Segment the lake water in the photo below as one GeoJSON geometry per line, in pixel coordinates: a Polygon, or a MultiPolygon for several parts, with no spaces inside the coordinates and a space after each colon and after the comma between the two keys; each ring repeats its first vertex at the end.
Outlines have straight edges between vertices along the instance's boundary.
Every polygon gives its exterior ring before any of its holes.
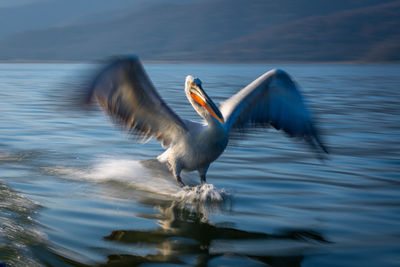
{"type": "MultiPolygon", "coordinates": [[[[400,266],[400,65],[268,64],[185,64],[145,63],[145,68],[164,99],[181,117],[200,120],[184,96],[184,78],[189,74],[200,77],[207,93],[219,103],[271,68],[278,67],[287,70],[300,85],[330,151],[328,159],[320,162],[304,144],[273,129],[246,134],[244,140],[231,143],[223,155],[211,165],[208,174],[208,186],[203,195],[181,190],[170,174],[158,169],[144,167],[139,161],[156,157],[164,151],[157,141],[139,144],[117,127],[100,110],[88,111],[72,108],[69,102],[73,91],[95,65],[88,64],[0,64],[0,262],[12,266],[82,266],[87,265],[142,266],[265,266],[400,266]]],[[[194,186],[199,183],[198,174],[193,172],[183,175],[184,181],[194,186]]]]}

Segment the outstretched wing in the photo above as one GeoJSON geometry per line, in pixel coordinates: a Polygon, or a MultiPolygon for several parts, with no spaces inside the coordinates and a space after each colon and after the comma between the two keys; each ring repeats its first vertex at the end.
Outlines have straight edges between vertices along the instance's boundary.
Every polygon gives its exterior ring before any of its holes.
{"type": "Polygon", "coordinates": [[[296,85],[287,73],[281,70],[271,70],[257,79],[233,96],[221,104],[220,109],[225,119],[228,131],[242,130],[251,127],[266,127],[270,125],[278,129],[282,129],[291,137],[299,137],[303,138],[310,143],[313,148],[320,148],[327,153],[327,150],[322,143],[314,125],[313,125],[310,114],[296,85]]]}
{"type": "Polygon", "coordinates": [[[109,113],[113,119],[124,126],[134,134],[144,138],[150,138],[155,137],[162,142],[162,146],[167,146],[177,141],[181,136],[187,132],[186,125],[182,120],[163,100],[157,92],[144,70],[141,63],[137,57],[121,57],[113,60],[103,68],[95,78],[89,87],[86,102],[88,103],[95,97],[103,109],[109,113]]]}

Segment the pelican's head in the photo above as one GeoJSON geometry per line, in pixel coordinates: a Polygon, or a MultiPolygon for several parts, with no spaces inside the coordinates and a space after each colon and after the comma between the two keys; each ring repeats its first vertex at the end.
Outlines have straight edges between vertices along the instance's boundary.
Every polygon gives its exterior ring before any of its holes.
{"type": "Polygon", "coordinates": [[[225,124],[224,118],[217,106],[214,103],[205,92],[202,87],[200,78],[195,78],[190,75],[186,77],[185,88],[186,95],[192,105],[199,114],[200,115],[205,118],[210,117],[207,115],[210,115],[220,122],[225,124]]]}

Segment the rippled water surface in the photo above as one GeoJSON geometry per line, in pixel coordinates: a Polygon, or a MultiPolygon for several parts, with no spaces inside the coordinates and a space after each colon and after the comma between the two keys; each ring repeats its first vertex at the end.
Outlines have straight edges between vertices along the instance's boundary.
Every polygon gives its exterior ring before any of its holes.
{"type": "Polygon", "coordinates": [[[73,108],[69,102],[73,90],[95,66],[88,64],[0,64],[0,261],[11,266],[139,265],[222,266],[400,266],[400,65],[343,65],[317,64],[285,65],[261,64],[248,65],[144,63],[145,67],[164,99],[180,116],[195,120],[200,119],[187,101],[183,91],[185,75],[191,74],[201,78],[206,92],[219,103],[271,68],[278,67],[288,71],[300,85],[331,153],[326,161],[319,161],[305,145],[273,129],[246,134],[244,140],[232,142],[224,154],[209,168],[207,186],[200,188],[197,173],[185,173],[183,179],[195,188],[189,192],[180,189],[170,174],[161,169],[142,165],[139,161],[154,158],[164,150],[155,140],[140,145],[110,122],[100,110],[85,111],[73,108]]]}

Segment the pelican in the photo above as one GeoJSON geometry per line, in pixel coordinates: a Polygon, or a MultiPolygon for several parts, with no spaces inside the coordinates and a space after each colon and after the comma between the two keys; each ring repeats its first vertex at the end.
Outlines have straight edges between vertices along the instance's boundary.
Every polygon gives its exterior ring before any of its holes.
{"type": "Polygon", "coordinates": [[[115,120],[135,136],[145,139],[155,138],[161,142],[163,147],[168,149],[157,157],[158,161],[167,165],[178,183],[181,187],[185,186],[181,178],[181,171],[198,171],[201,183],[206,183],[206,174],[210,164],[218,158],[227,147],[230,136],[237,131],[253,129],[260,126],[265,127],[270,125],[277,129],[283,130],[291,137],[299,137],[307,141],[319,153],[327,153],[315,127],[312,122],[310,114],[295,83],[286,72],[276,69],[267,72],[221,104],[219,109],[203,89],[201,80],[190,75],[186,77],[185,86],[186,97],[195,110],[206,121],[201,123],[183,119],[172,110],[159,95],[146,73],[138,57],[134,56],[127,56],[113,59],[98,73],[90,84],[84,102],[88,104],[95,98],[102,108],[115,120]]]}

